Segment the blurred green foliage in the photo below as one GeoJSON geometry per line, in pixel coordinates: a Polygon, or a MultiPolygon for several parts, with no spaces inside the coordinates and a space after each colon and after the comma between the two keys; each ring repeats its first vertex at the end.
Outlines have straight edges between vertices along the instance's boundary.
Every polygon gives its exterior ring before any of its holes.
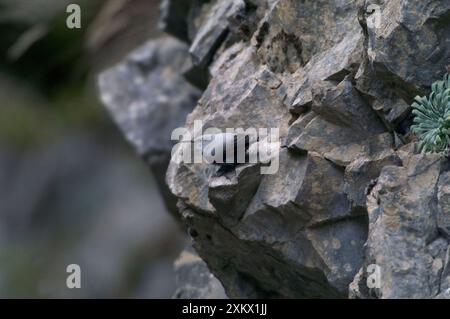
{"type": "Polygon", "coordinates": [[[90,25],[106,1],[96,0],[80,0],[76,1],[60,0],[0,0],[0,47],[6,49],[0,51],[0,139],[19,146],[27,146],[47,142],[53,138],[58,138],[68,129],[88,130],[95,134],[111,134],[112,125],[99,104],[95,92],[95,84],[90,55],[85,45],[90,25]],[[66,7],[67,3],[78,3],[82,9],[82,29],[67,29],[66,24],[66,7]],[[17,47],[31,37],[17,55],[17,47]]]}

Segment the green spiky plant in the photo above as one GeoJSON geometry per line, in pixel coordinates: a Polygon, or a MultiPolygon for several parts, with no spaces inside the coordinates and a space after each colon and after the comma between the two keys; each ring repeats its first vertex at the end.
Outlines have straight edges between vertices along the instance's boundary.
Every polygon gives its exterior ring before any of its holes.
{"type": "Polygon", "coordinates": [[[419,139],[419,150],[423,153],[440,153],[448,156],[450,145],[450,75],[446,74],[443,80],[435,82],[432,86],[432,91],[429,97],[416,97],[415,101],[412,105],[414,118],[414,124],[411,128],[419,139]]]}

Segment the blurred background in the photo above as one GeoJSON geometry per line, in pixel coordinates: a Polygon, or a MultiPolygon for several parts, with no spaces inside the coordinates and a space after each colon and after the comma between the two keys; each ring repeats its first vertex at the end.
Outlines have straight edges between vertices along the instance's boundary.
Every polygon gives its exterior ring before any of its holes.
{"type": "Polygon", "coordinates": [[[171,297],[175,291],[174,260],[185,244],[184,233],[165,208],[150,171],[126,142],[99,101],[96,85],[96,74],[121,60],[129,52],[149,39],[160,36],[157,28],[159,0],[0,0],[0,298],[71,298],[75,297],[98,298],[162,298],[171,297]],[[70,2],[82,5],[82,29],[68,29],[66,25],[66,7],[70,2]],[[79,264],[82,271],[82,289],[71,289],[66,288],[66,267],[70,264],[79,264]]]}

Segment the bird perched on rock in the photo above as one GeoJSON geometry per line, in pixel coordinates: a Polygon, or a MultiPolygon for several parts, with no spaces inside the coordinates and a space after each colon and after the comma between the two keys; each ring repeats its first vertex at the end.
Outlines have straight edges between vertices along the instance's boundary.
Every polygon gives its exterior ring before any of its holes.
{"type": "Polygon", "coordinates": [[[231,133],[220,133],[218,134],[206,134],[201,136],[194,141],[194,145],[201,153],[205,162],[211,164],[219,166],[219,168],[215,175],[222,176],[232,171],[240,164],[249,163],[250,158],[249,153],[249,147],[252,141],[251,136],[245,134],[231,133]]]}

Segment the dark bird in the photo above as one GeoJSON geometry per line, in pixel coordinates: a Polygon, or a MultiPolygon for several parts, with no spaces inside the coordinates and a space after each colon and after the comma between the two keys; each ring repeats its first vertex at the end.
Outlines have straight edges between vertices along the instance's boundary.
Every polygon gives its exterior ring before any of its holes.
{"type": "Polygon", "coordinates": [[[201,143],[199,144],[201,147],[203,158],[207,163],[219,166],[219,168],[215,175],[219,176],[223,176],[235,170],[238,165],[242,164],[249,163],[249,148],[251,139],[249,135],[232,133],[221,133],[219,134],[208,134],[200,136],[201,143]]]}

